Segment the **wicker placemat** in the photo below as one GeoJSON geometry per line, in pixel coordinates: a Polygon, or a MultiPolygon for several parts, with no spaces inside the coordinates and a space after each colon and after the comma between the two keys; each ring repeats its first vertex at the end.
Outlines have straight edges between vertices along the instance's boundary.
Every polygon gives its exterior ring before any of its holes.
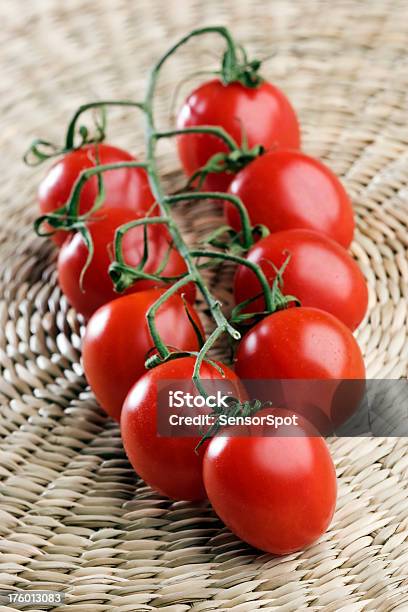
{"type": "MultiPolygon", "coordinates": [[[[203,23],[226,23],[258,56],[273,54],[263,72],[288,93],[302,118],[304,150],[325,160],[343,178],[353,198],[359,226],[352,249],[366,275],[370,289],[370,312],[358,332],[370,377],[393,378],[407,376],[408,200],[408,0],[337,1],[323,0],[274,1],[90,0],[4,0],[0,5],[1,204],[0,243],[1,298],[0,307],[0,481],[0,588],[62,590],[67,602],[55,610],[101,611],[183,610],[321,610],[342,612],[408,610],[408,560],[407,441],[395,439],[340,439],[331,444],[339,476],[339,501],[332,527],[316,546],[280,560],[249,548],[228,532],[205,504],[173,503],[155,494],[136,478],[125,458],[117,426],[105,417],[86,388],[80,364],[80,323],[61,295],[56,283],[54,250],[32,234],[31,222],[35,214],[35,188],[44,170],[28,171],[19,160],[28,142],[38,134],[59,142],[64,125],[77,104],[96,98],[139,98],[147,70],[153,59],[181,34],[203,23]]],[[[215,65],[214,40],[208,39],[194,45],[169,65],[163,78],[158,109],[166,120],[170,93],[177,82],[199,66],[215,65]]],[[[113,112],[111,140],[140,153],[142,138],[137,115],[113,112]]],[[[186,211],[183,222],[187,232],[195,238],[219,221],[213,205],[201,216],[186,211]]],[[[173,149],[169,144],[161,151],[164,171],[174,185],[180,177],[173,149]]],[[[228,270],[222,270],[216,279],[220,297],[228,303],[228,270]]]]}

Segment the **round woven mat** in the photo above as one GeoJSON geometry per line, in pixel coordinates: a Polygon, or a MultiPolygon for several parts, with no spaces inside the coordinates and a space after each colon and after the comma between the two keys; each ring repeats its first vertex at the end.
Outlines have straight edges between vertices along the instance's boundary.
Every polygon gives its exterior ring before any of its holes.
{"type": "MultiPolygon", "coordinates": [[[[266,1],[98,0],[5,0],[0,4],[1,206],[0,243],[1,300],[0,305],[0,433],[0,555],[0,588],[62,590],[67,602],[55,610],[71,609],[86,612],[164,610],[172,612],[222,610],[315,610],[356,612],[362,610],[408,610],[408,504],[407,500],[408,444],[402,439],[340,439],[330,443],[339,476],[339,503],[330,531],[310,549],[281,559],[250,549],[225,529],[206,504],[173,503],[155,494],[136,477],[125,458],[117,426],[103,415],[86,387],[80,364],[81,323],[57,288],[53,247],[33,235],[31,224],[36,212],[34,191],[45,168],[30,171],[20,162],[23,151],[34,135],[61,142],[63,128],[77,104],[97,98],[141,98],[147,70],[153,59],[181,34],[204,23],[225,23],[258,56],[273,54],[263,73],[286,90],[302,118],[304,150],[325,160],[342,177],[354,201],[359,224],[352,250],[366,275],[370,290],[370,312],[356,335],[364,351],[369,378],[394,378],[407,376],[408,200],[408,0],[337,1],[266,1]]],[[[165,68],[157,108],[164,122],[168,119],[171,92],[182,77],[196,69],[216,65],[217,41],[210,37],[192,45],[165,68]]],[[[112,113],[111,141],[143,153],[139,117],[129,112],[112,113]]],[[[219,222],[217,210],[209,203],[201,214],[184,208],[183,225],[193,239],[219,222]]],[[[160,152],[165,175],[173,188],[180,178],[172,143],[160,152]]],[[[212,279],[222,299],[228,303],[228,270],[223,269],[212,279]]]]}

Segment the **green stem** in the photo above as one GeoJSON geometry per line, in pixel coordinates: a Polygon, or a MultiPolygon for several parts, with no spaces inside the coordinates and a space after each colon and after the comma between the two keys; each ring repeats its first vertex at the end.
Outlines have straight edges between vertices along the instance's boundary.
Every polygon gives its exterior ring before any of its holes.
{"type": "Polygon", "coordinates": [[[175,194],[167,197],[167,201],[172,204],[177,202],[194,200],[213,199],[227,201],[235,206],[240,216],[243,239],[243,245],[245,249],[249,249],[253,244],[252,228],[249,216],[246,208],[239,197],[235,196],[236,195],[220,192],[184,192],[186,193],[175,194]]]}
{"type": "Polygon", "coordinates": [[[192,379],[197,389],[202,396],[206,398],[207,394],[206,391],[200,380],[200,371],[201,365],[206,355],[210,349],[218,339],[225,331],[222,327],[216,327],[210,335],[198,353],[194,367],[192,379]]]}
{"type": "Polygon", "coordinates": [[[136,107],[143,111],[143,105],[142,103],[129,100],[102,100],[104,101],[93,102],[85,104],[79,107],[71,120],[67,130],[65,142],[65,150],[69,150],[74,148],[76,125],[79,118],[84,112],[94,108],[103,108],[107,106],[117,106],[136,107]]]}
{"type": "Polygon", "coordinates": [[[165,217],[161,216],[157,216],[155,217],[147,217],[133,221],[127,223],[123,225],[116,229],[115,233],[114,244],[115,258],[117,262],[121,264],[125,264],[123,256],[123,251],[122,247],[124,235],[130,230],[136,227],[154,224],[167,224],[169,220],[165,217]]]}
{"type": "Polygon", "coordinates": [[[231,261],[247,267],[253,271],[261,285],[264,296],[266,310],[273,311],[273,302],[270,285],[265,275],[260,267],[256,264],[245,258],[236,255],[216,251],[200,250],[193,250],[190,254],[194,257],[203,257],[231,261]]]}
{"type": "MultiPolygon", "coordinates": [[[[173,283],[184,278],[188,274],[186,273],[175,276],[163,276],[160,274],[148,273],[143,270],[139,270],[125,265],[127,264],[119,264],[121,271],[126,272],[133,275],[134,280],[151,280],[160,283],[173,283]]],[[[118,265],[116,261],[111,263],[109,271],[116,270],[118,265]]]]}
{"type": "MultiPolygon", "coordinates": [[[[231,326],[223,313],[219,302],[208,289],[193,258],[190,254],[189,248],[182,236],[178,226],[171,216],[171,204],[163,189],[159,176],[155,154],[157,139],[153,111],[153,101],[160,69],[168,58],[181,46],[194,37],[206,33],[218,33],[225,38],[229,52],[235,56],[235,45],[227,29],[222,27],[208,27],[194,30],[174,44],[156,63],[151,72],[146,95],[143,105],[146,119],[146,154],[149,183],[153,194],[160,208],[162,215],[168,219],[167,225],[175,246],[185,261],[189,275],[178,283],[193,281],[198,287],[212,314],[217,327],[221,327],[235,339],[240,339],[240,334],[235,328],[231,326]]],[[[154,316],[157,308],[152,308],[149,312],[148,322],[150,331],[161,356],[167,355],[168,351],[160,337],[154,322],[154,316]]],[[[176,283],[177,288],[171,291],[171,287],[160,299],[160,304],[179,287],[183,285],[176,283]]]]}
{"type": "Polygon", "coordinates": [[[173,283],[183,278],[187,275],[187,272],[173,276],[165,276],[160,273],[162,272],[149,273],[144,271],[142,267],[135,268],[124,263],[120,263],[117,261],[113,261],[109,267],[109,274],[113,282],[115,289],[118,293],[121,293],[133,285],[136,281],[144,279],[153,281],[160,285],[173,283]]]}
{"type": "Polygon", "coordinates": [[[235,140],[221,127],[216,126],[212,126],[202,125],[204,126],[189,127],[187,128],[158,132],[155,133],[155,138],[158,139],[170,137],[178,135],[189,134],[209,134],[219,138],[228,146],[231,151],[239,150],[239,147],[235,140]]]}
{"type": "MultiPolygon", "coordinates": [[[[91,177],[99,175],[106,171],[124,168],[142,168],[146,169],[147,167],[146,163],[133,161],[127,161],[129,162],[124,162],[101,165],[95,166],[86,170],[82,171],[75,183],[67,205],[67,212],[69,217],[77,217],[81,192],[85,184],[91,177]]],[[[95,205],[91,210],[93,213],[97,207],[95,205]]]]}
{"type": "Polygon", "coordinates": [[[164,360],[170,355],[170,352],[165,344],[162,340],[157,328],[155,320],[157,311],[164,302],[181,288],[194,279],[188,274],[180,279],[165,291],[154,304],[149,307],[146,315],[150,333],[161,359],[164,360]]]}
{"type": "Polygon", "coordinates": [[[157,75],[165,62],[172,55],[182,46],[195,37],[210,33],[218,34],[224,38],[227,46],[227,50],[232,58],[234,58],[237,62],[236,46],[231,34],[225,26],[207,26],[205,27],[195,29],[180,39],[178,42],[171,46],[169,50],[165,53],[162,56],[155,65],[152,70],[146,100],[151,100],[154,94],[155,86],[156,88],[157,75]]]}

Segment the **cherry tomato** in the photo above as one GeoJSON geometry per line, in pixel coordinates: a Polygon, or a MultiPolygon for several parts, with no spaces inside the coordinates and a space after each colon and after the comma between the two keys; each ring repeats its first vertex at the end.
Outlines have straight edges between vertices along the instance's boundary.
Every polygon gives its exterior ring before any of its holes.
{"type": "MultiPolygon", "coordinates": [[[[299,228],[311,229],[321,232],[347,248],[352,241],[354,230],[354,218],[351,202],[342,184],[333,172],[321,162],[299,151],[289,150],[276,150],[260,156],[239,172],[229,188],[230,193],[240,197],[247,209],[252,223],[265,225],[271,232],[299,228]]],[[[235,208],[228,202],[225,206],[227,219],[230,225],[236,229],[240,229],[240,220],[235,208]]]]}
{"type": "MultiPolygon", "coordinates": [[[[166,403],[170,394],[166,389],[188,393],[194,396],[199,395],[191,379],[196,359],[187,357],[167,362],[150,370],[139,379],[129,392],[123,407],[121,417],[121,430],[124,446],[130,462],[138,474],[154,489],[171,498],[182,500],[193,500],[204,499],[206,495],[202,479],[202,460],[206,444],[201,445],[198,454],[193,451],[201,439],[200,435],[193,436],[187,434],[195,430],[192,426],[183,435],[176,435],[179,430],[175,427],[173,433],[164,436],[161,431],[166,432],[166,421],[171,414],[176,417],[210,413],[211,409],[204,410],[188,407],[168,408],[169,404],[160,403],[160,396],[166,403]],[[158,432],[158,414],[161,415],[163,430],[158,432]]],[[[200,371],[200,378],[214,380],[214,395],[221,380],[236,397],[242,392],[236,375],[227,367],[222,364],[216,364],[223,370],[223,374],[213,365],[203,362],[200,371]]],[[[206,391],[210,392],[211,388],[205,385],[206,391]]]]}
{"type": "MultiPolygon", "coordinates": [[[[177,119],[178,129],[208,125],[216,125],[224,128],[240,146],[245,134],[249,148],[261,144],[267,149],[278,147],[296,148],[300,147],[300,135],[297,117],[288,99],[278,88],[268,82],[264,82],[256,88],[248,88],[237,82],[225,85],[218,78],[205,83],[192,92],[180,109],[177,119]]],[[[186,173],[191,175],[200,168],[216,153],[229,151],[226,145],[217,137],[206,134],[187,134],[178,137],[178,148],[179,156],[186,173]]],[[[209,174],[204,184],[208,190],[225,191],[233,177],[230,173],[209,174]]]]}
{"type": "MultiPolygon", "coordinates": [[[[367,309],[368,299],[367,286],[363,275],[357,264],[339,244],[325,236],[311,230],[296,229],[273,233],[258,241],[246,256],[248,260],[259,265],[267,277],[271,286],[276,276],[275,268],[279,270],[290,254],[290,259],[283,273],[283,293],[297,297],[303,306],[316,307],[331,313],[353,330],[361,323],[367,309]]],[[[254,272],[244,266],[238,266],[234,282],[234,291],[236,303],[240,303],[261,293],[261,287],[254,272]]],[[[245,312],[258,312],[264,310],[264,298],[260,297],[246,307],[245,312]]]]}
{"type": "Polygon", "coordinates": [[[365,368],[360,348],[350,330],[340,321],[332,315],[316,308],[300,307],[280,311],[268,316],[255,325],[244,337],[238,347],[236,355],[236,372],[241,380],[250,379],[263,380],[251,386],[250,397],[266,401],[272,400],[275,404],[293,407],[300,414],[306,417],[323,434],[345,423],[357,408],[364,390],[365,368]],[[281,395],[270,397],[271,389],[276,393],[276,378],[281,381],[281,395]]]}
{"type": "MultiPolygon", "coordinates": [[[[106,164],[135,161],[134,157],[127,152],[116,147],[106,144],[88,145],[68,153],[53,165],[41,183],[38,192],[39,207],[41,215],[51,213],[63,206],[68,200],[74,185],[82,171],[99,164],[106,164]]],[[[145,214],[152,206],[154,199],[149,187],[147,176],[145,170],[140,168],[125,168],[105,172],[102,176],[105,192],[103,208],[112,207],[126,207],[136,213],[145,214]]],[[[92,177],[85,184],[81,193],[79,211],[84,213],[91,209],[98,193],[98,182],[96,177],[92,177]]],[[[65,232],[59,231],[52,236],[57,245],[61,245],[67,236],[65,232]]]]}
{"type": "MultiPolygon", "coordinates": [[[[96,311],[88,322],[82,348],[84,372],[88,382],[97,399],[105,411],[118,421],[124,400],[130,388],[146,370],[144,364],[154,347],[146,319],[147,310],[164,292],[159,289],[152,289],[125,296],[106,304],[96,311]]],[[[157,329],[167,346],[187,351],[198,351],[199,344],[196,334],[186,312],[186,307],[181,297],[175,293],[158,310],[156,318],[157,329]]],[[[192,306],[187,305],[188,313],[202,334],[204,334],[198,315],[192,306]]]]}
{"type": "MultiPolygon", "coordinates": [[[[81,234],[77,233],[70,235],[61,248],[58,260],[58,273],[60,285],[70,304],[88,319],[98,307],[122,295],[115,292],[108,270],[112,259],[115,230],[122,225],[135,220],[135,214],[128,209],[112,208],[98,211],[88,224],[94,247],[92,260],[84,275],[81,289],[80,277],[88,256],[88,249],[81,234]]],[[[155,224],[147,226],[149,256],[143,270],[148,273],[154,273],[167,256],[167,262],[161,274],[170,277],[185,273],[187,269],[184,261],[177,250],[171,247],[171,238],[165,226],[155,224]]],[[[123,238],[123,253],[126,264],[135,267],[142,261],[144,246],[144,228],[140,226],[128,231],[123,238]]],[[[164,285],[153,280],[144,279],[136,281],[134,285],[124,292],[126,294],[148,289],[164,285]]],[[[194,302],[195,294],[195,285],[191,283],[180,290],[190,302],[194,302]]],[[[142,218],[139,214],[136,218],[142,218]]]]}
{"type": "Polygon", "coordinates": [[[327,447],[323,439],[319,437],[309,437],[299,428],[298,437],[284,437],[270,433],[263,436],[238,437],[225,431],[210,441],[203,460],[203,478],[208,497],[215,511],[231,531],[251,545],[267,552],[282,555],[300,550],[316,541],[328,528],[334,512],[336,500],[336,478],[334,466],[327,447]]]}

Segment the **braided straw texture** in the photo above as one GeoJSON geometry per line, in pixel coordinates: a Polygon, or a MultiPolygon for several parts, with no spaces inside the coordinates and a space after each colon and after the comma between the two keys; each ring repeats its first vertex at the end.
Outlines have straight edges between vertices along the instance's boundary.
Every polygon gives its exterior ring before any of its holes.
{"type": "MultiPolygon", "coordinates": [[[[263,73],[289,93],[302,121],[304,150],[325,160],[343,179],[354,201],[359,224],[352,250],[367,278],[370,291],[369,314],[356,334],[365,354],[369,378],[394,378],[407,376],[408,199],[408,0],[283,0],[265,1],[103,0],[3,0],[0,6],[1,204],[0,245],[0,405],[0,534],[0,587],[10,589],[56,589],[66,593],[66,604],[54,609],[87,612],[165,610],[173,612],[223,610],[324,610],[328,612],[408,610],[408,563],[407,442],[399,439],[340,439],[330,443],[339,476],[338,508],[329,532],[308,550],[280,559],[252,550],[225,529],[206,504],[173,503],[157,495],[136,478],[125,457],[117,426],[104,416],[86,387],[80,363],[82,324],[59,291],[56,280],[54,249],[34,235],[30,225],[36,213],[35,192],[44,168],[29,171],[20,161],[24,150],[34,135],[61,142],[63,127],[78,104],[98,98],[141,98],[148,67],[175,38],[202,24],[223,23],[258,56],[271,55],[263,73]]],[[[161,82],[157,111],[162,123],[168,122],[170,94],[183,77],[196,70],[215,66],[219,42],[209,38],[192,45],[168,64],[161,82]]],[[[111,113],[110,140],[143,155],[142,130],[137,112],[124,110],[111,113]]],[[[200,214],[185,208],[180,221],[194,240],[219,222],[219,211],[209,202],[200,214]]],[[[181,181],[172,142],[160,149],[160,163],[172,189],[181,181]]],[[[228,305],[230,270],[224,268],[211,278],[220,298],[228,305]]]]}

